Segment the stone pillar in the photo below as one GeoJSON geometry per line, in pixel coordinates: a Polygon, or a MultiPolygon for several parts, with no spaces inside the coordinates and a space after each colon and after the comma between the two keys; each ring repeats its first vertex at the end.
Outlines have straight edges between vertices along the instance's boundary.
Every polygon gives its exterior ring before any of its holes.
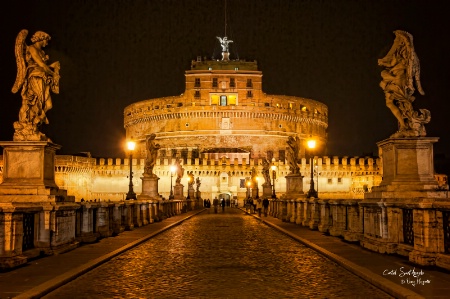
{"type": "Polygon", "coordinates": [[[320,213],[318,199],[314,198],[311,198],[309,201],[311,208],[311,214],[309,223],[309,227],[311,230],[315,230],[318,229],[318,225],[320,220],[320,213]]]}
{"type": "Polygon", "coordinates": [[[181,200],[185,198],[183,194],[183,190],[184,186],[181,184],[176,184],[174,187],[174,199],[177,200],[181,200]]]}
{"type": "Polygon", "coordinates": [[[160,178],[153,174],[153,175],[144,174],[144,175],[145,176],[141,177],[142,183],[142,193],[136,197],[138,200],[142,200],[157,199],[160,197],[158,191],[158,181],[160,178]]]}
{"type": "Polygon", "coordinates": [[[271,184],[266,182],[267,183],[262,184],[263,188],[263,192],[262,197],[271,198],[272,194],[272,188],[271,184]]]}
{"type": "Polygon", "coordinates": [[[330,223],[330,206],[327,199],[322,199],[317,202],[319,206],[320,214],[320,221],[318,226],[318,230],[321,232],[327,233],[329,231],[330,223]]]}
{"type": "Polygon", "coordinates": [[[432,137],[412,137],[410,138],[389,138],[378,143],[380,150],[383,166],[383,179],[379,186],[372,188],[372,193],[364,193],[364,200],[360,203],[364,216],[364,234],[361,241],[361,245],[366,248],[383,253],[394,253],[402,255],[408,255],[410,260],[421,265],[435,265],[436,257],[442,250],[442,236],[443,226],[438,224],[437,215],[438,211],[432,202],[439,201],[448,201],[448,195],[438,191],[438,182],[434,179],[433,156],[433,143],[437,142],[438,138],[432,137]],[[404,241],[403,230],[411,227],[411,219],[408,224],[404,224],[403,210],[410,210],[412,214],[413,243],[404,241]]]}

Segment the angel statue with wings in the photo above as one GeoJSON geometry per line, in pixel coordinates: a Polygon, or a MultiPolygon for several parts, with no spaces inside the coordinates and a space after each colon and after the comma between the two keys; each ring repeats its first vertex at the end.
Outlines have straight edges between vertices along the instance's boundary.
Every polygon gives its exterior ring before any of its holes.
{"type": "Polygon", "coordinates": [[[228,52],[229,50],[229,43],[233,43],[233,41],[232,40],[228,40],[226,36],[222,39],[222,38],[217,36],[217,40],[218,39],[220,43],[222,48],[222,52],[228,52]]]}
{"type": "Polygon", "coordinates": [[[11,92],[16,93],[21,89],[22,105],[19,111],[19,120],[14,123],[15,131],[13,141],[51,141],[45,135],[39,131],[39,127],[43,124],[49,124],[46,113],[52,108],[52,103],[50,91],[57,94],[59,93],[60,65],[58,61],[47,65],[49,58],[45,53],[43,49],[51,38],[47,33],[38,30],[31,38],[32,45],[27,45],[25,41],[28,34],[28,30],[21,30],[16,39],[15,52],[17,67],[17,73],[16,80],[11,92]]]}
{"type": "Polygon", "coordinates": [[[385,67],[381,74],[382,80],[379,85],[383,89],[385,96],[386,104],[398,121],[399,130],[391,136],[395,138],[408,137],[421,137],[426,136],[424,125],[430,121],[431,117],[429,111],[425,109],[419,109],[419,111],[414,111],[412,105],[415,98],[413,95],[416,87],[421,96],[425,94],[420,83],[420,67],[419,60],[414,50],[412,35],[406,31],[394,30],[395,38],[394,43],[385,57],[378,60],[378,65],[385,67]]]}

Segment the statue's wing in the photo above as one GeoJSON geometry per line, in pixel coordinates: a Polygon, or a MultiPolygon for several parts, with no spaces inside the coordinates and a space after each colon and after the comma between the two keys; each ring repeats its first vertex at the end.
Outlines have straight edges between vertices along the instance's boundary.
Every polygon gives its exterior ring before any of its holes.
{"type": "Polygon", "coordinates": [[[12,93],[16,93],[19,91],[23,84],[25,79],[26,70],[25,57],[24,57],[26,45],[25,42],[26,36],[27,38],[28,30],[25,30],[25,29],[20,31],[16,39],[15,49],[15,53],[17,66],[17,74],[15,82],[12,88],[12,93]]]}

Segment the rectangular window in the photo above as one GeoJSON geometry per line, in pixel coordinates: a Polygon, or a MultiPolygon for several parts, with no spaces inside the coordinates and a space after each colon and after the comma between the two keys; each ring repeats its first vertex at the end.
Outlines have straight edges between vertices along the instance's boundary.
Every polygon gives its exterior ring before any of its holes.
{"type": "Polygon", "coordinates": [[[195,87],[200,87],[200,78],[195,78],[195,87]]]}
{"type": "Polygon", "coordinates": [[[247,96],[248,98],[252,98],[253,96],[252,91],[250,90],[247,91],[247,96]]]}
{"type": "Polygon", "coordinates": [[[253,79],[247,79],[247,82],[246,87],[250,88],[253,87],[252,80],[253,79]]]}
{"type": "Polygon", "coordinates": [[[194,96],[196,98],[200,98],[200,91],[198,90],[196,90],[194,96]]]}
{"type": "Polygon", "coordinates": [[[219,96],[217,95],[212,95],[211,98],[211,105],[218,105],[219,103],[219,96]]]}
{"type": "Polygon", "coordinates": [[[337,181],[338,183],[342,183],[342,178],[338,178],[337,181]]]}
{"type": "Polygon", "coordinates": [[[177,107],[182,107],[183,105],[183,103],[177,103],[177,107]]]}
{"type": "Polygon", "coordinates": [[[245,183],[245,179],[240,179],[240,188],[246,188],[245,183]]]}
{"type": "Polygon", "coordinates": [[[220,106],[227,106],[227,96],[223,95],[221,96],[220,97],[220,106]]]}
{"type": "Polygon", "coordinates": [[[228,104],[231,105],[236,105],[236,100],[237,100],[235,95],[232,95],[228,96],[228,104]]]}
{"type": "Polygon", "coordinates": [[[330,177],[328,180],[328,184],[332,184],[332,179],[330,177]]]}
{"type": "Polygon", "coordinates": [[[235,78],[230,78],[230,88],[235,88],[235,78]]]}
{"type": "Polygon", "coordinates": [[[212,85],[213,88],[217,88],[218,86],[218,78],[213,78],[212,85]]]}
{"type": "Polygon", "coordinates": [[[266,107],[270,107],[270,103],[266,103],[268,102],[264,103],[265,108],[266,107]]]}

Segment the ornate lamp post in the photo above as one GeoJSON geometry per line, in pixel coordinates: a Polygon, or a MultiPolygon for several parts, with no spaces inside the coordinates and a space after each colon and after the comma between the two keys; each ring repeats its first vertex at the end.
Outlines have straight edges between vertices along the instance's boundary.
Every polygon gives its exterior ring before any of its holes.
{"type": "MultiPolygon", "coordinates": [[[[189,176],[187,177],[188,185],[189,187],[191,182],[191,177],[189,176]]],[[[189,188],[188,186],[187,194],[187,198],[185,198],[189,200],[190,198],[189,192],[189,188]]]]}
{"type": "Polygon", "coordinates": [[[133,176],[132,167],[132,153],[135,148],[136,143],[133,141],[131,140],[127,142],[127,143],[128,150],[130,151],[129,160],[130,169],[130,173],[129,178],[130,176],[129,186],[129,190],[126,196],[126,200],[130,200],[132,199],[136,200],[136,194],[133,190],[133,184],[132,180],[133,176]]]}
{"type": "Polygon", "coordinates": [[[171,179],[170,191],[169,200],[174,198],[173,189],[172,183],[173,181],[173,175],[176,170],[176,166],[175,165],[171,165],[170,167],[171,179]]]}
{"type": "Polygon", "coordinates": [[[273,182],[272,186],[273,190],[272,197],[274,199],[276,199],[275,187],[276,171],[276,166],[274,165],[271,166],[272,172],[272,178],[273,182]]]}
{"type": "Polygon", "coordinates": [[[307,194],[308,199],[309,198],[312,197],[317,198],[317,192],[314,187],[314,179],[313,177],[314,173],[313,164],[312,151],[315,147],[316,145],[316,141],[313,139],[311,139],[307,141],[308,148],[310,149],[310,166],[311,172],[310,189],[307,194]]]}
{"type": "Polygon", "coordinates": [[[257,177],[255,178],[256,182],[256,199],[260,198],[259,197],[259,177],[257,177]]]}

